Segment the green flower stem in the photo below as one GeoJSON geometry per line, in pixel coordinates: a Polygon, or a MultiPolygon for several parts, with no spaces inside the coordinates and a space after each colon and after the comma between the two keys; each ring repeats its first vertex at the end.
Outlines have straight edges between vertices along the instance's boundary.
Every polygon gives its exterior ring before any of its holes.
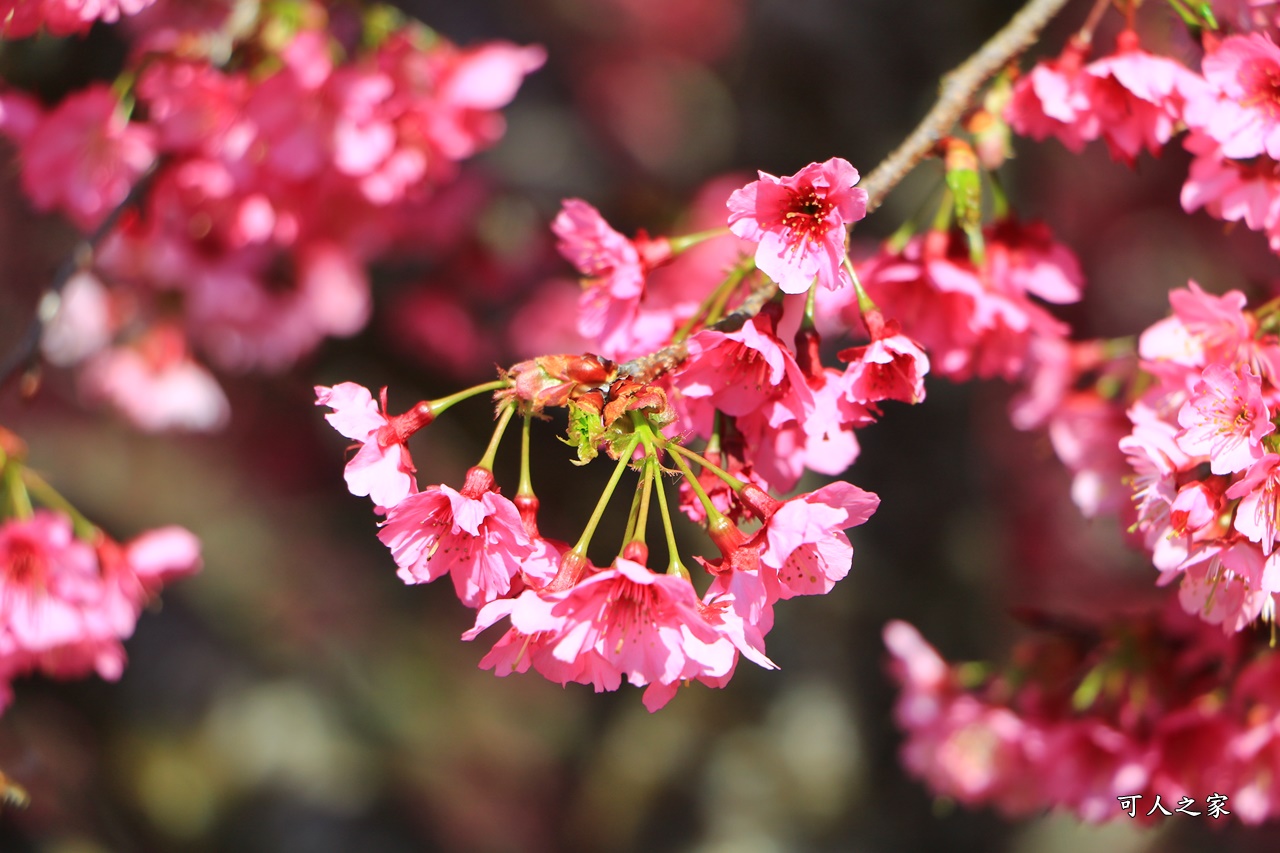
{"type": "Polygon", "coordinates": [[[706,459],[701,455],[673,442],[668,444],[668,452],[678,453],[694,461],[702,467],[711,471],[719,477],[736,492],[740,492],[745,487],[746,483],[730,474],[722,468],[706,459]]]}
{"type": "Polygon", "coordinates": [[[530,434],[532,417],[530,413],[523,416],[521,450],[520,475],[517,495],[534,497],[531,481],[530,466],[530,434]]]}
{"type": "Polygon", "coordinates": [[[865,290],[850,259],[846,256],[843,263],[846,269],[849,273],[854,286],[860,312],[863,316],[872,311],[880,312],[878,307],[865,290]]]}
{"type": "Polygon", "coordinates": [[[730,229],[726,226],[701,232],[669,238],[669,242],[673,254],[678,254],[702,242],[719,237],[729,235],[730,229]]]}
{"type": "Polygon", "coordinates": [[[716,321],[711,315],[719,304],[719,311],[723,311],[723,305],[749,272],[754,268],[754,261],[747,261],[733,268],[724,281],[710,294],[706,297],[693,314],[676,333],[672,342],[681,342],[691,334],[695,326],[702,320],[708,325],[716,321]]]}
{"type": "Polygon", "coordinates": [[[637,492],[635,513],[632,520],[632,525],[624,538],[624,545],[633,542],[645,543],[648,517],[650,510],[654,479],[656,475],[655,465],[657,461],[655,457],[646,453],[641,485],[637,492]]]}
{"type": "Polygon", "coordinates": [[[952,191],[948,189],[943,192],[939,207],[933,220],[932,226],[932,230],[945,232],[949,231],[953,222],[954,214],[954,197],[952,191]]]}
{"type": "Polygon", "coordinates": [[[815,328],[816,324],[814,315],[815,313],[817,285],[813,285],[808,289],[800,329],[803,330],[811,330],[815,328]]]}
{"type": "Polygon", "coordinates": [[[484,455],[476,467],[482,468],[491,471],[498,447],[516,407],[514,403],[510,403],[503,408],[493,435],[484,455]]]}
{"type": "Polygon", "coordinates": [[[709,530],[716,524],[722,524],[726,522],[723,516],[717,509],[707,493],[684,459],[681,453],[672,451],[679,446],[669,442],[666,446],[670,456],[687,479],[702,505],[706,514],[706,523],[709,530]]]}
{"type": "Polygon", "coordinates": [[[993,208],[993,217],[997,222],[1008,218],[1010,207],[1007,194],[998,173],[994,171],[987,171],[987,175],[991,192],[993,208]]]}
{"type": "Polygon", "coordinates": [[[708,325],[714,324],[723,318],[727,304],[742,282],[750,272],[755,271],[754,260],[747,266],[739,267],[741,273],[731,273],[725,285],[721,286],[714,295],[714,299],[707,316],[708,325]]]}
{"type": "Polygon", "coordinates": [[[622,540],[624,548],[626,544],[630,542],[638,524],[639,507],[641,499],[641,484],[637,483],[637,487],[634,491],[630,508],[628,511],[628,519],[622,540]]]}
{"type": "MultiPolygon", "coordinates": [[[[32,511],[30,501],[27,495],[28,491],[43,505],[64,512],[71,518],[75,534],[80,539],[92,542],[99,535],[99,528],[89,520],[65,498],[37,473],[29,468],[23,467],[20,473],[21,481],[19,490],[25,505],[25,516],[19,511],[20,517],[30,518],[32,511]]],[[[7,475],[14,466],[10,466],[6,471],[7,475]]]]}
{"type": "Polygon", "coordinates": [[[510,386],[509,380],[500,379],[462,390],[450,395],[428,402],[432,415],[437,416],[457,403],[490,391],[499,390],[510,386]]]}
{"type": "MultiPolygon", "coordinates": [[[[658,500],[669,557],[669,562],[666,573],[670,575],[677,575],[690,580],[691,575],[688,569],[679,558],[679,552],[665,490],[665,483],[659,482],[657,489],[658,500]]],[[[653,453],[652,443],[647,441],[646,446],[647,452],[653,453]]]]}
{"type": "Polygon", "coordinates": [[[22,520],[31,519],[34,511],[28,494],[22,479],[22,465],[17,462],[11,462],[0,450],[0,468],[3,472],[3,478],[4,488],[14,515],[22,520]]]}
{"type": "Polygon", "coordinates": [[[624,470],[629,466],[635,447],[640,443],[641,435],[637,432],[627,444],[624,450],[619,456],[618,462],[582,534],[571,551],[585,559],[587,549],[602,517],[605,509],[615,490],[624,470]]]}

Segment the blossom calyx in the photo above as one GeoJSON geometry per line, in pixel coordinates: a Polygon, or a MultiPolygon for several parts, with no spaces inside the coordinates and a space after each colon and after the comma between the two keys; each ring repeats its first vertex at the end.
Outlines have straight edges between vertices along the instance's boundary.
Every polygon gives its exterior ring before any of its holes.
{"type": "Polygon", "coordinates": [[[503,378],[511,382],[511,386],[496,395],[500,407],[514,400],[520,401],[528,412],[539,413],[548,406],[562,406],[579,395],[607,385],[616,375],[616,365],[611,361],[592,354],[577,355],[565,354],[539,357],[521,362],[502,372],[503,378]]]}
{"type": "MultiPolygon", "coordinates": [[[[387,423],[378,429],[375,435],[379,446],[385,448],[397,444],[403,444],[415,433],[435,420],[435,414],[429,401],[421,401],[412,408],[402,414],[387,416],[387,423]]],[[[387,388],[381,389],[381,400],[383,412],[387,410],[387,388]]]]}
{"type": "Polygon", "coordinates": [[[495,479],[491,470],[483,467],[473,466],[467,472],[463,486],[458,493],[470,499],[477,500],[487,492],[494,491],[495,479]]]}
{"type": "Polygon", "coordinates": [[[760,519],[767,522],[785,503],[774,498],[754,483],[747,483],[742,489],[739,495],[740,500],[760,519]]]}
{"type": "Polygon", "coordinates": [[[575,550],[568,550],[561,556],[558,571],[542,592],[551,593],[561,592],[576,585],[582,578],[590,564],[585,555],[575,550]]]}

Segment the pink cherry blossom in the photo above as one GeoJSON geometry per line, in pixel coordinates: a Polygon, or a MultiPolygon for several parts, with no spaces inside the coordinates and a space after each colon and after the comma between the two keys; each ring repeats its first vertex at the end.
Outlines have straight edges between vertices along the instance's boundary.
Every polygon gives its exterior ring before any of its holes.
{"type": "Polygon", "coordinates": [[[688,340],[689,358],[675,378],[675,384],[685,398],[707,402],[729,416],[742,416],[756,411],[772,400],[778,400],[792,418],[801,419],[814,407],[812,392],[791,351],[776,337],[767,318],[756,316],[747,321],[740,330],[732,332],[702,330],[688,340]]]}
{"type": "MultiPolygon", "coordinates": [[[[392,506],[378,536],[393,554],[401,580],[410,584],[429,582],[450,573],[460,601],[475,609],[508,593],[527,562],[535,560],[535,550],[514,503],[493,490],[493,475],[485,469],[471,468],[461,492],[442,484],[405,497],[392,506]]],[[[553,574],[546,566],[536,566],[531,573],[540,578],[553,574]]],[[[542,550],[543,559],[551,559],[555,553],[542,550]]]]}
{"type": "Polygon", "coordinates": [[[838,481],[783,503],[766,522],[766,547],[760,557],[761,564],[777,571],[778,598],[785,599],[804,594],[822,594],[830,591],[836,582],[846,576],[851,567],[853,549],[843,529],[865,523],[879,506],[879,497],[850,484],[838,481]]]}
{"type": "Polygon", "coordinates": [[[739,237],[759,244],[755,256],[757,267],[776,282],[784,293],[804,293],[816,281],[830,289],[852,286],[852,281],[844,268],[846,227],[866,215],[867,192],[854,186],[859,180],[859,173],[845,159],[833,158],[822,163],[812,163],[793,175],[779,178],[760,171],[759,179],[734,192],[728,200],[730,229],[739,237]]]}
{"type": "Polygon", "coordinates": [[[1188,454],[1208,457],[1214,474],[1228,474],[1243,470],[1263,455],[1261,439],[1276,430],[1262,395],[1261,380],[1247,368],[1237,372],[1219,363],[1212,363],[1203,371],[1201,381],[1195,385],[1191,397],[1178,412],[1178,423],[1185,429],[1178,437],[1179,446],[1188,454]]]}
{"type": "MultiPolygon", "coordinates": [[[[1193,481],[1182,486],[1170,507],[1170,527],[1175,536],[1190,537],[1217,521],[1223,508],[1223,494],[1219,488],[1215,489],[1209,482],[1193,481]]],[[[1264,460],[1260,460],[1252,467],[1256,467],[1264,460]]],[[[1260,537],[1251,537],[1257,542],[1260,537]]]]}
{"type": "Polygon", "coordinates": [[[924,779],[935,791],[970,805],[993,802],[1010,814],[1026,813],[1039,806],[1040,786],[1036,784],[1035,763],[1043,752],[1043,734],[1039,727],[1004,708],[993,706],[958,691],[947,664],[911,625],[894,621],[885,626],[884,639],[892,657],[890,669],[903,688],[895,709],[896,720],[908,732],[901,757],[908,770],[924,779]]]}
{"type": "Polygon", "coordinates": [[[201,544],[197,537],[187,529],[173,525],[146,531],[122,546],[109,543],[99,545],[99,554],[106,576],[120,584],[123,592],[140,611],[161,588],[171,582],[199,571],[202,565],[201,544]],[[108,551],[120,561],[113,565],[107,555],[108,551]]]}
{"type": "Polygon", "coordinates": [[[1038,63],[1030,72],[1018,80],[1005,111],[1005,118],[1017,133],[1040,141],[1054,135],[1072,152],[1081,152],[1086,143],[1097,138],[1100,131],[1100,123],[1085,89],[1086,77],[1082,72],[1086,46],[1073,39],[1057,59],[1038,63]]]}
{"type": "Polygon", "coordinates": [[[89,357],[79,378],[80,393],[90,402],[105,403],[118,411],[136,427],[147,432],[178,430],[209,432],[224,428],[230,417],[230,405],[220,385],[209,370],[191,358],[180,333],[169,327],[155,327],[134,346],[108,347],[89,357]]]}
{"type": "Polygon", "coordinates": [[[572,682],[593,684],[597,692],[617,690],[624,675],[631,684],[648,687],[643,700],[650,711],[656,711],[670,700],[683,680],[699,680],[712,686],[722,686],[732,674],[740,645],[762,666],[775,666],[746,641],[742,626],[721,606],[703,606],[687,578],[657,574],[633,561],[619,557],[610,569],[596,570],[575,585],[557,592],[524,591],[517,598],[493,600],[478,611],[476,625],[463,636],[468,640],[506,616],[513,625],[481,662],[482,668],[494,668],[497,675],[534,668],[549,680],[562,684],[572,682]]]}
{"type": "Polygon", "coordinates": [[[419,406],[402,415],[390,416],[385,412],[385,396],[381,409],[366,388],[355,383],[345,382],[331,387],[315,386],[316,404],[330,407],[334,411],[324,417],[340,434],[360,443],[360,449],[347,464],[344,475],[350,492],[358,496],[369,496],[378,507],[390,508],[417,491],[414,468],[406,442],[415,431],[431,422],[432,416],[428,407],[419,406]]]}
{"type": "Polygon", "coordinates": [[[96,557],[91,546],[74,538],[70,519],[64,515],[41,510],[28,520],[10,519],[0,525],[0,630],[4,638],[0,652],[6,656],[24,653],[37,655],[89,639],[102,639],[94,631],[98,607],[105,598],[96,557]]]}
{"type": "Polygon", "coordinates": [[[851,401],[861,404],[877,403],[882,400],[891,399],[913,404],[923,401],[925,397],[924,376],[929,372],[929,358],[917,343],[897,331],[897,325],[894,321],[882,337],[877,337],[868,345],[845,350],[838,354],[841,360],[850,363],[843,377],[844,390],[851,401]]]}
{"type": "Polygon", "coordinates": [[[1200,380],[1200,370],[1212,362],[1234,363],[1239,360],[1250,336],[1250,322],[1244,313],[1247,298],[1240,291],[1232,290],[1220,296],[1206,292],[1194,281],[1189,281],[1187,289],[1170,290],[1169,299],[1174,314],[1146,328],[1139,337],[1138,351],[1144,362],[1144,368],[1168,378],[1185,380],[1188,390],[1200,380]]]}
{"type": "Polygon", "coordinates": [[[551,228],[559,239],[557,249],[585,276],[583,292],[580,296],[577,329],[581,335],[598,343],[600,353],[612,359],[630,354],[641,300],[645,294],[645,280],[647,271],[670,257],[670,244],[665,240],[650,240],[643,234],[634,242],[611,228],[595,208],[580,199],[566,199],[551,228]]]}
{"type": "Polygon", "coordinates": [[[72,276],[62,291],[57,312],[44,329],[41,340],[42,353],[51,363],[64,367],[76,364],[107,346],[115,333],[110,295],[101,282],[90,271],[82,271],[72,276]]]}
{"type": "MultiPolygon", "coordinates": [[[[862,284],[883,313],[899,322],[904,333],[928,352],[930,371],[960,382],[973,376],[1015,378],[1021,373],[1033,341],[1042,338],[1065,338],[1066,327],[1026,296],[1030,285],[1065,300],[1071,299],[1071,281],[1079,281],[1068,269],[1049,276],[1043,269],[1033,274],[1026,264],[1044,265],[1053,255],[1041,251],[1001,250],[994,245],[1001,240],[999,229],[987,229],[988,257],[1003,258],[999,266],[989,263],[980,268],[974,265],[962,233],[933,232],[913,238],[898,251],[885,250],[858,266],[862,284]]],[[[855,328],[860,321],[852,304],[843,311],[848,323],[855,328]]]]}
{"type": "Polygon", "coordinates": [[[1190,459],[1178,444],[1176,437],[1181,430],[1163,417],[1158,409],[1140,401],[1128,410],[1128,416],[1134,427],[1132,432],[1120,440],[1119,446],[1133,472],[1131,480],[1134,508],[1137,515],[1136,528],[1143,533],[1147,548],[1153,551],[1153,562],[1158,570],[1171,571],[1177,568],[1186,557],[1186,549],[1180,538],[1172,534],[1171,508],[1177,494],[1178,472],[1192,466],[1190,459]]]}
{"type": "Polygon", "coordinates": [[[42,25],[55,35],[67,35],[86,31],[97,19],[111,24],[123,16],[135,14],[149,6],[157,0],[0,0],[0,31],[6,38],[25,38],[38,32],[42,25]]]}
{"type": "Polygon", "coordinates": [[[1264,561],[1261,551],[1251,543],[1240,541],[1231,544],[1213,543],[1195,548],[1179,568],[1183,573],[1178,598],[1184,610],[1213,625],[1221,625],[1224,633],[1229,634],[1243,630],[1258,618],[1271,598],[1271,593],[1262,588],[1264,561]]]}
{"type": "Polygon", "coordinates": [[[733,644],[720,642],[721,636],[702,614],[697,596],[689,581],[677,576],[657,574],[634,562],[619,557],[611,568],[593,575],[559,595],[551,614],[565,620],[552,650],[555,659],[571,664],[586,655],[597,655],[636,686],[669,685],[697,674],[723,675],[731,671],[736,656],[733,644]]]}
{"type": "Polygon", "coordinates": [[[1091,110],[1098,119],[1100,132],[1114,158],[1132,166],[1141,150],[1157,155],[1175,132],[1182,118],[1182,109],[1186,100],[1200,95],[1205,86],[1202,79],[1172,59],[1151,54],[1139,48],[1137,35],[1130,29],[1118,35],[1116,54],[1094,61],[1085,67],[1084,89],[1089,100],[1091,110]]]}
{"type": "Polygon", "coordinates": [[[812,409],[797,413],[793,402],[784,397],[771,400],[753,413],[737,418],[736,425],[742,436],[745,461],[750,464],[757,485],[781,491],[791,491],[806,469],[831,476],[840,476],[859,456],[860,446],[854,430],[871,422],[875,419],[871,407],[852,401],[846,391],[844,374],[832,368],[823,368],[817,377],[809,377],[808,388],[812,395],[812,409]]]}
{"type": "Polygon", "coordinates": [[[1249,229],[1266,233],[1273,251],[1280,248],[1280,164],[1267,157],[1260,157],[1244,162],[1229,159],[1224,156],[1220,145],[1203,132],[1194,131],[1184,141],[1184,147],[1194,155],[1180,198],[1183,209],[1189,213],[1202,208],[1210,215],[1228,222],[1244,222],[1249,229]]]}
{"type": "Polygon", "coordinates": [[[1280,90],[1276,87],[1280,76],[1280,49],[1268,36],[1258,33],[1228,36],[1203,58],[1202,71],[1208,86],[1202,94],[1189,100],[1184,110],[1187,125],[1206,134],[1221,144],[1223,155],[1233,159],[1247,159],[1264,154],[1274,160],[1280,159],[1280,90]]]}
{"type": "Polygon", "coordinates": [[[148,128],[128,121],[115,94],[106,85],[96,84],[64,99],[55,110],[46,115],[28,137],[21,149],[23,189],[36,205],[43,210],[59,208],[84,230],[91,230],[126,197],[131,187],[155,159],[153,132],[148,128]]]}
{"type": "Polygon", "coordinates": [[[1225,492],[1225,496],[1230,499],[1240,498],[1240,502],[1236,509],[1233,527],[1251,541],[1260,544],[1263,555],[1270,555],[1280,534],[1280,455],[1268,451],[1253,463],[1242,478],[1234,482],[1225,492]]]}

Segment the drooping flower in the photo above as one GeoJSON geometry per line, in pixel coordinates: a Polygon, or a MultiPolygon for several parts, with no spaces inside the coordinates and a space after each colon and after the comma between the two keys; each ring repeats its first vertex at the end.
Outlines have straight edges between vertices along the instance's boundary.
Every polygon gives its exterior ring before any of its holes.
{"type": "Polygon", "coordinates": [[[783,503],[767,520],[765,529],[767,545],[760,555],[760,563],[776,572],[779,598],[786,599],[798,595],[826,593],[850,571],[854,550],[843,530],[866,522],[879,506],[879,497],[846,482],[837,481],[783,503]]]}
{"type": "Polygon", "coordinates": [[[230,418],[230,405],[221,387],[211,372],[190,356],[185,339],[180,331],[168,326],[155,326],[132,345],[108,347],[90,356],[79,378],[80,391],[87,400],[110,405],[138,428],[147,432],[178,430],[207,432],[222,429],[230,418]]]}
{"type": "Polygon", "coordinates": [[[1084,89],[1085,76],[1082,72],[1086,46],[1073,39],[1056,59],[1040,62],[1027,74],[1017,81],[1005,110],[1005,118],[1016,132],[1036,140],[1043,140],[1051,136],[1058,138],[1070,151],[1079,153],[1087,142],[1098,138],[1099,120],[1091,109],[1089,98],[1084,89]]]}
{"type": "Polygon", "coordinates": [[[673,697],[681,682],[695,680],[721,688],[733,673],[739,651],[766,668],[776,668],[762,652],[762,641],[728,609],[728,599],[704,605],[686,578],[653,572],[638,563],[620,556],[609,569],[595,569],[576,584],[555,592],[526,590],[516,597],[492,601],[479,610],[475,626],[463,635],[468,640],[506,616],[513,625],[481,662],[481,668],[493,668],[499,676],[534,668],[551,682],[592,684],[596,692],[617,690],[624,676],[630,684],[646,687],[644,702],[649,711],[657,711],[673,697]]]}
{"type": "Polygon", "coordinates": [[[339,433],[360,443],[360,449],[346,466],[344,475],[350,491],[353,495],[370,497],[377,506],[390,508],[417,491],[414,468],[406,443],[410,436],[433,419],[429,406],[420,404],[402,415],[390,416],[386,414],[385,394],[380,408],[366,388],[355,383],[345,382],[332,387],[316,386],[317,404],[330,407],[334,411],[324,417],[339,433]]]}
{"type": "Polygon", "coordinates": [[[1270,555],[1280,531],[1280,455],[1268,452],[1264,454],[1253,463],[1242,478],[1234,482],[1225,492],[1225,496],[1230,499],[1241,498],[1240,502],[1236,509],[1233,527],[1252,541],[1260,544],[1264,555],[1270,555]]]}
{"type": "MultiPolygon", "coordinates": [[[[410,584],[429,582],[449,573],[460,600],[469,607],[479,607],[511,592],[512,584],[522,571],[543,581],[554,574],[552,566],[537,564],[533,542],[525,531],[517,506],[494,490],[492,472],[478,467],[471,469],[460,492],[445,485],[436,485],[402,499],[391,508],[378,536],[393,554],[401,579],[410,584]]],[[[543,548],[539,552],[548,563],[556,558],[553,550],[543,548]]]]}
{"type": "Polygon", "coordinates": [[[860,404],[876,403],[888,399],[911,403],[921,402],[925,399],[924,376],[929,372],[929,359],[917,343],[901,333],[895,321],[890,321],[879,336],[873,338],[870,344],[845,350],[839,353],[839,359],[850,363],[843,377],[844,391],[851,401],[860,404]]]}
{"type": "Polygon", "coordinates": [[[767,319],[757,316],[746,322],[741,329],[731,332],[704,330],[691,337],[688,342],[689,358],[674,380],[684,397],[693,400],[704,400],[726,414],[737,417],[754,413],[772,400],[780,401],[792,418],[803,419],[814,407],[812,391],[793,354],[775,335],[767,319]]]}
{"type": "Polygon", "coordinates": [[[602,353],[610,358],[628,354],[641,299],[645,292],[645,281],[648,270],[670,258],[672,249],[666,239],[652,240],[642,233],[634,242],[612,228],[593,206],[579,199],[566,199],[551,228],[559,239],[557,248],[584,276],[584,289],[579,299],[577,332],[599,344],[602,353]]]}
{"type": "Polygon", "coordinates": [[[1092,112],[1098,117],[1098,128],[1114,159],[1133,166],[1139,153],[1144,150],[1158,155],[1178,127],[1186,99],[1200,94],[1205,85],[1201,78],[1174,60],[1146,52],[1139,47],[1137,35],[1130,29],[1117,36],[1116,53],[1090,63],[1085,69],[1085,87],[1092,112]]]}
{"type": "Polygon", "coordinates": [[[815,281],[830,289],[852,286],[852,279],[844,268],[846,227],[866,215],[867,191],[855,187],[860,175],[845,159],[833,158],[822,163],[812,163],[793,175],[781,178],[760,171],[759,179],[734,192],[728,200],[730,230],[739,237],[759,244],[755,256],[757,267],[776,282],[784,293],[805,293],[815,281]]]}

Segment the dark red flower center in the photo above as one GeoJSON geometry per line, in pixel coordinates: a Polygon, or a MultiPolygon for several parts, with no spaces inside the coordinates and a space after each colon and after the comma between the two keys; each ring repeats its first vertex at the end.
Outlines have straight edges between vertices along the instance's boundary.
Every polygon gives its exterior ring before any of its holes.
{"type": "Polygon", "coordinates": [[[783,223],[789,230],[789,243],[794,246],[809,240],[822,238],[830,228],[827,218],[835,207],[834,203],[811,187],[804,190],[793,191],[790,204],[783,216],[783,223]]]}
{"type": "Polygon", "coordinates": [[[14,585],[27,586],[42,585],[46,574],[46,563],[42,551],[32,543],[22,539],[15,539],[9,543],[7,559],[3,561],[4,573],[7,580],[14,585]]]}
{"type": "Polygon", "coordinates": [[[1244,103],[1248,106],[1262,110],[1268,117],[1273,118],[1280,116],[1280,67],[1271,62],[1255,61],[1241,70],[1242,81],[1249,93],[1244,103]]]}

